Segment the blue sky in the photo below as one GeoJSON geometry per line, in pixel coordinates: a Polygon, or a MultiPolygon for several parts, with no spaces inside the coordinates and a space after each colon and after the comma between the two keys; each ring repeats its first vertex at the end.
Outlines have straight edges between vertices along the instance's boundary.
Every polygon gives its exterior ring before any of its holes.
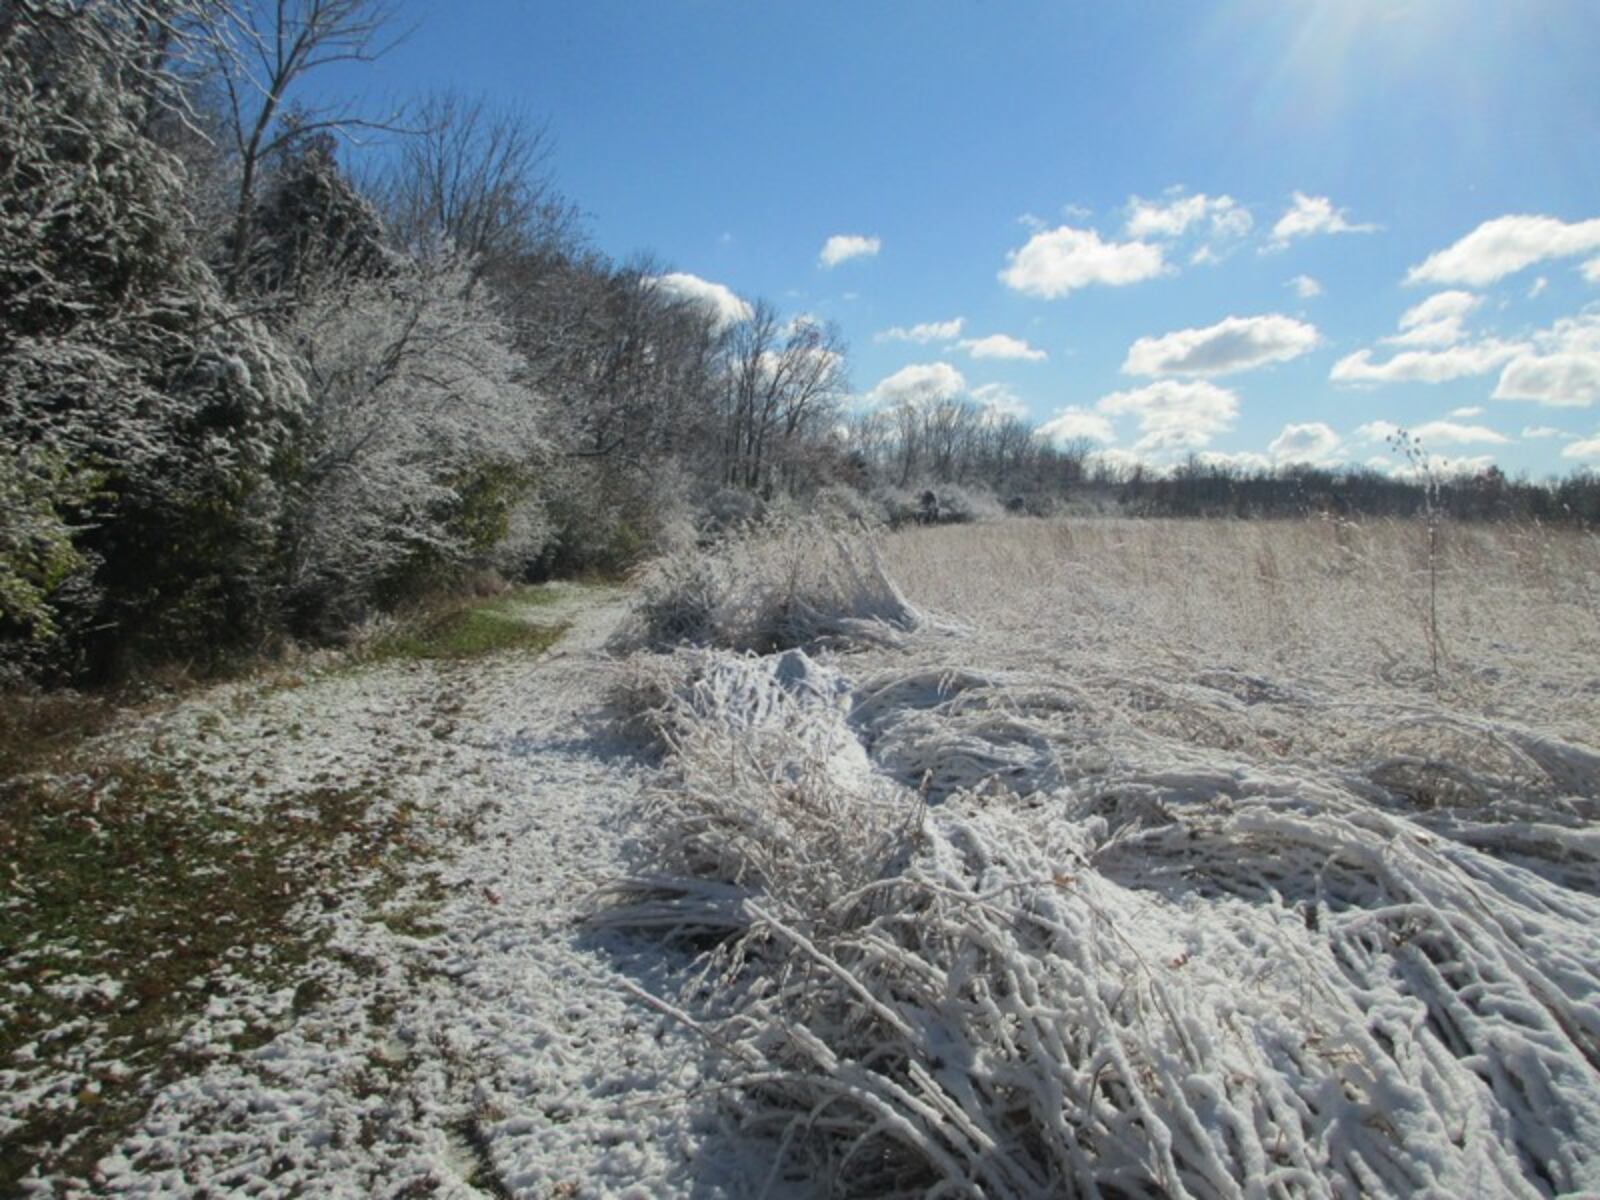
{"type": "Polygon", "coordinates": [[[1431,453],[1543,477],[1600,461],[1600,6],[1593,0],[1226,0],[1222,3],[875,0],[800,4],[762,0],[401,0],[415,32],[377,65],[322,86],[356,86],[373,97],[448,87],[523,107],[549,121],[558,186],[586,212],[593,242],[618,257],[647,249],[665,268],[840,324],[860,405],[957,392],[1019,411],[1064,436],[1089,435],[1115,455],[1167,463],[1193,452],[1264,461],[1393,461],[1381,438],[1392,424],[1420,429],[1431,453]]]}

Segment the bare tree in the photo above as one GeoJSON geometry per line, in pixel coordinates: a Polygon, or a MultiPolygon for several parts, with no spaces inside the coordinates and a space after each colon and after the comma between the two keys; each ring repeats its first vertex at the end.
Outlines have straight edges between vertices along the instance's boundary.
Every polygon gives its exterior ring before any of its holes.
{"type": "Polygon", "coordinates": [[[781,326],[772,305],[758,300],[747,319],[734,326],[729,343],[724,406],[724,482],[755,490],[769,490],[782,479],[786,463],[798,450],[802,441],[830,419],[846,386],[843,343],[835,327],[800,318],[781,326]]]}
{"type": "Polygon", "coordinates": [[[505,284],[517,277],[509,266],[545,248],[567,246],[576,239],[577,211],[555,192],[550,167],[552,140],[546,125],[516,108],[495,109],[453,93],[438,93],[423,100],[412,113],[418,132],[404,141],[395,164],[375,183],[392,235],[418,255],[432,253],[443,243],[447,251],[472,263],[470,282],[475,283],[487,272],[496,272],[505,284]]]}
{"type": "Polygon", "coordinates": [[[287,95],[307,73],[337,62],[371,62],[392,47],[399,38],[384,37],[394,15],[393,0],[238,0],[209,9],[202,19],[202,52],[210,59],[225,101],[228,133],[238,157],[239,176],[233,213],[230,258],[224,281],[229,296],[238,294],[247,272],[258,179],[264,161],[295,138],[322,131],[359,127],[393,129],[396,122],[360,118],[346,105],[297,109],[292,121],[285,121],[287,95]]]}

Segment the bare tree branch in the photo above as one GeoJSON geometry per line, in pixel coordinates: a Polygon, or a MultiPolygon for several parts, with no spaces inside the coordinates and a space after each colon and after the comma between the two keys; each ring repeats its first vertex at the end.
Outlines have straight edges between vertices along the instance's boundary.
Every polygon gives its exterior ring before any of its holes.
{"type": "Polygon", "coordinates": [[[395,13],[394,0],[239,0],[208,11],[202,22],[203,44],[226,94],[231,137],[239,160],[240,173],[234,209],[230,262],[223,281],[230,296],[237,296],[245,278],[253,226],[256,190],[262,162],[293,138],[315,130],[360,128],[397,129],[399,120],[361,118],[344,106],[304,109],[291,125],[282,125],[287,97],[296,83],[309,73],[335,62],[373,62],[404,38],[404,31],[386,37],[395,13]]]}

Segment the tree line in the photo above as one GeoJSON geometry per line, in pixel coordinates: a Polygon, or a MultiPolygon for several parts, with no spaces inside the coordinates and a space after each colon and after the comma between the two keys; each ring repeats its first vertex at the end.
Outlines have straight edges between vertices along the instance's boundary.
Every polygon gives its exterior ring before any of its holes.
{"type": "Polygon", "coordinates": [[[1600,476],[1580,469],[1563,479],[1540,482],[1509,477],[1495,467],[1460,473],[1442,467],[1402,430],[1397,436],[1393,472],[1361,467],[1299,464],[1247,467],[1198,455],[1161,470],[1100,454],[1089,440],[1051,441],[1023,418],[958,396],[915,400],[851,416],[842,432],[846,449],[841,477],[873,500],[877,515],[890,521],[957,520],[1005,511],[1038,515],[1089,509],[1148,516],[1264,518],[1322,514],[1385,517],[1432,514],[1464,520],[1525,520],[1600,526],[1600,476]]]}
{"type": "Polygon", "coordinates": [[[708,493],[728,486],[768,497],[831,477],[836,412],[848,385],[838,330],[805,318],[783,321],[767,303],[707,304],[642,258],[618,264],[587,246],[575,209],[551,184],[546,131],[522,114],[442,94],[379,115],[310,103],[306,80],[331,64],[374,58],[395,34],[391,11],[377,0],[0,0],[0,664],[9,677],[106,678],[154,656],[213,660],[289,637],[332,637],[374,611],[489,570],[518,578],[627,566],[708,493]],[[393,150],[351,167],[340,152],[353,130],[389,135],[393,150]]]}
{"type": "Polygon", "coordinates": [[[422,96],[380,113],[313,99],[319,71],[380,56],[399,33],[386,0],[0,0],[0,681],[107,679],[165,657],[212,665],[288,638],[335,639],[371,614],[488,574],[517,580],[624,568],[671,540],[821,491],[869,520],[958,519],[1006,510],[1047,514],[1075,497],[1097,497],[1130,512],[1267,515],[1346,505],[1354,511],[1408,511],[1429,495],[1462,514],[1600,520],[1592,476],[1547,489],[1491,476],[1429,490],[1420,483],[1298,469],[1245,475],[1196,463],[1162,474],[1118,469],[1082,443],[1056,445],[1019,417],[964,399],[916,398],[876,412],[851,412],[846,348],[837,328],[671,274],[644,255],[618,262],[591,247],[577,209],[553,184],[548,132],[527,114],[453,94],[422,96]]]}

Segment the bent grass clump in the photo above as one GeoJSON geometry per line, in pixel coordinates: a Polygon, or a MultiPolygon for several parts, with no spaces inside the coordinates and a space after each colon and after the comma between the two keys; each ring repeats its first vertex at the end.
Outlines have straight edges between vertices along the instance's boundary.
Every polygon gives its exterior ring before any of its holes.
{"type": "Polygon", "coordinates": [[[845,643],[896,644],[923,619],[889,576],[876,543],[866,534],[835,529],[818,519],[796,519],[779,525],[737,532],[705,550],[688,549],[669,555],[648,567],[638,583],[639,596],[633,620],[618,644],[625,649],[670,647],[677,644],[710,645],[762,653],[796,646],[845,643]]]}

